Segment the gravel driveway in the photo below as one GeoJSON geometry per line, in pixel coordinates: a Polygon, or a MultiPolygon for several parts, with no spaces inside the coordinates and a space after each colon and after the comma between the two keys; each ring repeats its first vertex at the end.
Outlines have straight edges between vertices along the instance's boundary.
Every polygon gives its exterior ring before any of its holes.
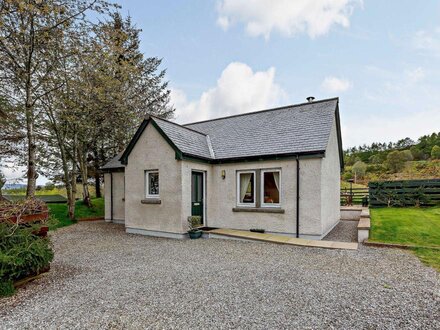
{"type": "Polygon", "coordinates": [[[124,328],[174,328],[178,329],[203,328],[259,328],[263,329],[300,328],[374,328],[440,329],[439,275],[432,269],[424,266],[411,254],[400,250],[365,248],[355,251],[342,251],[216,239],[182,241],[125,234],[123,226],[92,221],[61,229],[53,234],[56,256],[49,274],[19,290],[14,297],[0,300],[0,325],[1,329],[41,328],[115,329],[124,328]]]}

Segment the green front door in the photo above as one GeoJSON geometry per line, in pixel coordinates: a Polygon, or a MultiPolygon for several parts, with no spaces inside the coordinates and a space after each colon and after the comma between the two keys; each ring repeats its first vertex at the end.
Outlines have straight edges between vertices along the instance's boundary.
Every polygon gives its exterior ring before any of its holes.
{"type": "Polygon", "coordinates": [[[202,218],[202,225],[203,223],[203,218],[204,200],[203,195],[204,197],[204,192],[203,173],[201,172],[192,172],[192,178],[191,183],[192,181],[191,192],[191,197],[192,215],[195,216],[201,216],[202,218]]]}

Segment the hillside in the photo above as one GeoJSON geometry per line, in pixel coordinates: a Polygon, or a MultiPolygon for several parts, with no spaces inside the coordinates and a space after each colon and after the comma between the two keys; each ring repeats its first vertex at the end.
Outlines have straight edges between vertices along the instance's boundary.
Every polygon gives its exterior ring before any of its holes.
{"type": "Polygon", "coordinates": [[[348,149],[344,151],[345,168],[342,174],[342,180],[355,179],[357,183],[362,184],[377,180],[399,180],[440,178],[440,132],[422,136],[416,141],[406,138],[396,142],[382,143],[374,143],[348,149]]]}

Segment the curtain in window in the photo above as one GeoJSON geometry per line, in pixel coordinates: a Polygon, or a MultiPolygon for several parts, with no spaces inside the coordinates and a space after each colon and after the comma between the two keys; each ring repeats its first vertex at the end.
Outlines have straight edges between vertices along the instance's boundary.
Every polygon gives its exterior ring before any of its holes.
{"type": "Polygon", "coordinates": [[[279,193],[280,191],[280,187],[279,187],[280,185],[279,172],[273,172],[273,176],[276,187],[278,190],[279,193]]]}
{"type": "Polygon", "coordinates": [[[252,173],[241,173],[240,176],[240,202],[243,203],[244,203],[245,196],[250,182],[252,173]]]}

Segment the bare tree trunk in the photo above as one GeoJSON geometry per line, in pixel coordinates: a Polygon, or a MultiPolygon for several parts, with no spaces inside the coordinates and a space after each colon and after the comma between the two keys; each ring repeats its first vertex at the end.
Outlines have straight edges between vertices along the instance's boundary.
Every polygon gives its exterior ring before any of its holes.
{"type": "Polygon", "coordinates": [[[32,84],[31,80],[32,70],[31,66],[33,57],[34,45],[34,35],[33,20],[32,18],[31,23],[30,37],[26,65],[25,63],[26,75],[25,91],[26,95],[25,105],[26,125],[27,133],[28,153],[27,166],[28,164],[27,177],[27,186],[26,197],[30,198],[34,197],[36,189],[36,181],[37,177],[36,168],[36,145],[34,129],[34,109],[32,97],[32,84]]]}
{"type": "Polygon", "coordinates": [[[88,172],[87,168],[86,157],[84,153],[83,148],[78,148],[78,159],[81,175],[82,184],[83,190],[83,200],[84,204],[88,207],[92,206],[90,195],[88,187],[88,172]]]}
{"type": "Polygon", "coordinates": [[[100,179],[99,169],[98,168],[97,170],[95,166],[95,185],[96,196],[97,198],[101,198],[102,196],[100,182],[101,177],[100,179]]]}
{"type": "Polygon", "coordinates": [[[28,159],[27,182],[27,186],[26,197],[30,198],[34,197],[36,189],[36,181],[37,177],[36,168],[36,144],[34,132],[34,124],[33,107],[26,102],[26,121],[27,131],[28,153],[28,159]]]}
{"type": "Polygon", "coordinates": [[[76,179],[76,161],[75,159],[77,139],[77,134],[75,131],[74,136],[72,158],[72,163],[71,178],[70,176],[71,182],[71,197],[69,203],[68,209],[69,219],[74,220],[75,218],[75,203],[77,190],[76,179]]]}
{"type": "Polygon", "coordinates": [[[100,174],[99,159],[99,155],[97,147],[95,145],[94,152],[94,169],[95,187],[96,197],[99,198],[103,197],[102,196],[101,191],[100,179],[101,175],[100,174]]]}

